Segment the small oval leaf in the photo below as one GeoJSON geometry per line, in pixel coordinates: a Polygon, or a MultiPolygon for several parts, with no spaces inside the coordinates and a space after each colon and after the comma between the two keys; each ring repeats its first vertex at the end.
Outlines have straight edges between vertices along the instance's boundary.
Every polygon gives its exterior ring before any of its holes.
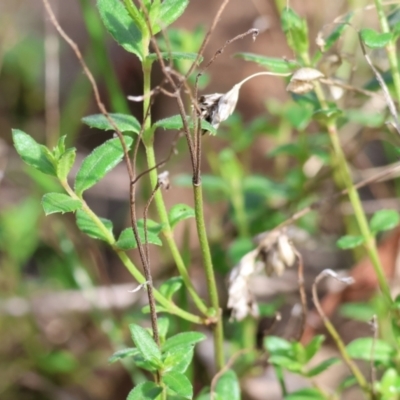
{"type": "Polygon", "coordinates": [[[398,225],[400,221],[400,217],[398,212],[394,210],[381,210],[376,212],[371,219],[370,223],[370,227],[373,232],[386,231],[394,228],[398,225]]]}
{"type": "Polygon", "coordinates": [[[339,248],[344,249],[349,249],[354,248],[363,244],[365,239],[361,236],[355,236],[348,235],[341,237],[336,243],[339,248]]]}
{"type": "MultiPolygon", "coordinates": [[[[84,159],[80,168],[76,176],[75,185],[75,190],[78,196],[81,196],[83,192],[94,185],[119,163],[124,155],[122,145],[119,138],[114,138],[107,141],[98,147],[84,159]]],[[[125,142],[128,149],[132,146],[133,139],[127,136],[124,136],[125,142]]]]}
{"type": "Polygon", "coordinates": [[[14,145],[17,152],[23,160],[27,164],[46,174],[56,176],[56,172],[55,168],[50,151],[45,147],[39,144],[29,135],[22,131],[17,129],[13,129],[12,134],[14,145]]]}
{"type": "Polygon", "coordinates": [[[185,219],[195,217],[195,212],[193,208],[185,204],[175,204],[171,209],[169,213],[169,221],[172,228],[179,222],[185,219]]]}
{"type": "Polygon", "coordinates": [[[360,32],[361,37],[366,46],[370,48],[382,48],[386,46],[392,39],[392,33],[388,32],[389,33],[380,33],[372,29],[362,29],[360,32]]]}
{"type": "Polygon", "coordinates": [[[61,193],[48,193],[43,196],[42,200],[42,204],[45,214],[48,215],[60,212],[60,213],[73,212],[81,208],[82,204],[80,200],[73,199],[68,195],[61,193]]]}
{"type": "MultiPolygon", "coordinates": [[[[139,122],[134,116],[130,115],[113,113],[109,114],[109,115],[117,127],[122,133],[126,132],[130,132],[139,133],[141,128],[139,122]]],[[[115,130],[113,126],[103,114],[95,114],[82,118],[82,122],[91,127],[103,130],[115,130]]]]}

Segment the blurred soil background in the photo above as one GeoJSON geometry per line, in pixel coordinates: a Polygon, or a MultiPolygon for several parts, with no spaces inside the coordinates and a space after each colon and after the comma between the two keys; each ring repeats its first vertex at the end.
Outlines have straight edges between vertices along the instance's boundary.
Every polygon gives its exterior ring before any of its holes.
{"type": "MultiPolygon", "coordinates": [[[[125,398],[132,386],[130,377],[120,364],[109,365],[106,360],[114,352],[109,336],[117,343],[131,345],[127,328],[130,322],[147,323],[140,311],[146,300],[143,293],[127,293],[137,285],[114,254],[102,243],[84,236],[76,227],[73,215],[55,215],[45,218],[40,202],[44,192],[61,190],[53,179],[35,172],[22,163],[12,146],[10,129],[18,128],[32,135],[39,142],[53,147],[60,135],[67,135],[67,143],[78,148],[76,171],[85,155],[112,135],[106,132],[91,130],[80,122],[82,117],[97,112],[90,86],[71,50],[50,25],[40,0],[1,0],[0,5],[0,340],[0,399],[5,400],[101,400],[125,398]]],[[[115,112],[130,112],[140,120],[142,111],[140,103],[126,102],[126,95],[141,95],[142,79],[139,61],[116,44],[102,26],[93,0],[53,1],[61,26],[78,44],[96,78],[108,110],[115,112]]],[[[220,21],[205,52],[206,61],[229,39],[254,27],[262,29],[255,42],[249,36],[230,45],[208,70],[209,81],[202,93],[225,92],[245,77],[261,70],[259,66],[232,56],[238,52],[250,52],[275,57],[293,58],[281,29],[275,2],[266,0],[231,0],[220,21]]],[[[273,161],[265,155],[280,141],[270,136],[277,128],[279,118],[266,105],[267,100],[282,105],[289,99],[283,78],[265,77],[252,80],[243,86],[234,122],[241,116],[243,127],[259,116],[269,122],[243,155],[247,163],[246,173],[263,175],[279,182],[284,180],[292,160],[276,175],[273,161]]],[[[353,254],[335,251],[335,239],[344,232],[343,215],[351,214],[348,203],[337,204],[314,216],[314,232],[300,248],[305,260],[308,289],[319,271],[325,268],[348,269],[353,263],[353,254]]],[[[129,226],[128,179],[123,163],[87,193],[87,202],[99,216],[112,219],[116,233],[129,226]]],[[[206,205],[208,229],[218,274],[222,301],[226,302],[225,277],[234,264],[226,252],[237,233],[230,219],[230,205],[216,194],[206,205]]],[[[275,304],[283,316],[282,321],[274,327],[274,334],[290,335],[288,321],[293,306],[297,301],[297,277],[293,270],[279,278],[259,278],[255,284],[256,294],[265,302],[275,304]]],[[[291,6],[309,21],[311,46],[315,48],[315,38],[321,27],[352,7],[363,6],[364,2],[299,0],[291,2],[291,6]]],[[[377,131],[367,129],[361,133],[363,140],[353,152],[352,165],[355,178],[367,176],[378,166],[387,164],[391,159],[377,141],[377,131]]],[[[261,365],[243,381],[247,399],[280,399],[279,388],[267,365],[261,365]]],[[[173,26],[191,31],[198,27],[208,28],[221,2],[213,0],[191,0],[187,11],[173,26]]],[[[177,227],[177,244],[189,246],[191,261],[190,272],[201,295],[206,296],[204,280],[193,220],[177,227]]],[[[399,209],[396,195],[397,181],[373,185],[362,192],[371,213],[383,207],[399,209]]],[[[177,273],[166,248],[152,248],[152,268],[156,283],[177,273]]],[[[185,144],[180,141],[178,151],[166,165],[172,177],[191,173],[185,144]]],[[[209,378],[211,352],[209,342],[199,346],[196,364],[199,389],[209,378]]],[[[207,149],[217,151],[229,146],[230,124],[221,128],[223,138],[204,136],[204,171],[210,172],[207,149]]],[[[165,196],[168,208],[177,203],[193,204],[191,189],[173,184],[165,196]]],[[[172,100],[159,95],[154,105],[153,120],[178,113],[172,100]]],[[[338,323],[347,339],[370,334],[367,326],[339,318],[338,323]]],[[[156,151],[159,160],[168,155],[174,134],[160,130],[157,134],[156,151]]],[[[335,385],[347,372],[342,364],[322,377],[321,385],[335,385]]],[[[334,192],[334,185],[328,173],[328,178],[312,188],[316,198],[334,192]]],[[[138,207],[142,210],[151,190],[144,180],[138,188],[138,207]]],[[[359,15],[357,23],[376,27],[376,16],[372,12],[359,15]]],[[[373,77],[362,61],[353,84],[373,77]]],[[[361,129],[353,125],[346,132],[348,145],[361,129]]],[[[288,386],[292,389],[306,384],[295,377],[289,377],[288,386]]],[[[269,329],[272,320],[268,318],[260,322],[260,332],[269,329]]],[[[161,79],[161,71],[155,63],[153,78],[156,85],[161,79]]],[[[136,382],[143,378],[142,372],[135,370],[133,374],[136,382]]],[[[227,325],[228,336],[234,337],[234,325],[227,325]]],[[[397,256],[397,241],[392,241],[391,250],[397,256]]],[[[326,355],[334,354],[335,348],[326,346],[326,355]]],[[[287,138],[296,142],[295,130],[287,138]]]]}

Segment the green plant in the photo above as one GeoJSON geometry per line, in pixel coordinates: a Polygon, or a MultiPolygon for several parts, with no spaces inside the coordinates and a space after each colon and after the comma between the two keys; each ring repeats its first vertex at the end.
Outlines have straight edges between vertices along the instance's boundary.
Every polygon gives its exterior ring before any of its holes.
{"type": "MultiPolygon", "coordinates": [[[[218,50],[209,62],[193,76],[201,61],[204,48],[227,2],[222,5],[203,41],[196,39],[200,48],[192,54],[185,32],[177,33],[168,28],[186,9],[189,0],[143,0],[137,5],[131,1],[98,0],[97,7],[106,29],[121,46],[140,60],[143,74],[143,95],[131,99],[143,101],[143,117],[141,122],[129,114],[109,113],[102,102],[95,80],[77,47],[59,25],[47,1],[43,0],[53,24],[75,52],[91,84],[100,113],[83,118],[83,122],[92,128],[115,132],[116,136],[100,145],[82,161],[72,187],[67,178],[75,162],[76,149],[66,146],[66,136],[61,136],[53,149],[40,144],[21,130],[13,130],[13,140],[17,152],[28,165],[43,173],[57,178],[64,192],[48,192],[43,196],[42,205],[46,214],[74,212],[77,226],[84,233],[109,245],[148,296],[148,306],[142,311],[150,313],[151,329],[147,330],[135,323],[129,326],[135,347],[118,350],[109,361],[131,359],[135,366],[151,374],[153,378],[137,384],[128,395],[127,400],[142,399],[193,398],[193,383],[189,378],[195,345],[206,337],[186,326],[186,331],[169,337],[170,316],[213,330],[215,365],[218,373],[211,383],[197,398],[240,399],[239,380],[224,350],[223,314],[216,283],[216,273],[227,273],[228,265],[237,264],[230,274],[228,307],[232,309],[232,316],[240,325],[240,337],[232,340],[235,346],[255,354],[241,358],[241,367],[250,365],[259,354],[255,344],[255,320],[260,312],[249,285],[249,278],[258,272],[259,261],[268,275],[281,275],[285,269],[297,265],[302,310],[300,331],[292,341],[270,335],[264,338],[262,351],[268,352],[268,362],[274,367],[285,400],[337,398],[346,385],[357,383],[367,398],[389,399],[392,393],[398,394],[399,381],[396,348],[398,344],[397,301],[392,300],[388,283],[377,252],[375,237],[378,232],[396,227],[400,219],[395,211],[381,210],[368,222],[357,189],[371,182],[353,183],[348,160],[339,138],[340,129],[351,121],[367,127],[383,127],[384,119],[345,109],[329,90],[334,87],[368,96],[377,96],[372,90],[357,88],[334,79],[333,73],[322,73],[320,63],[325,53],[335,45],[350,23],[353,13],[346,15],[336,25],[328,37],[319,36],[319,50],[312,52],[309,41],[307,22],[288,6],[281,9],[281,25],[296,60],[290,61],[246,53],[237,54],[238,58],[257,63],[268,70],[247,77],[223,94],[197,95],[200,78],[230,42],[259,32],[254,29],[237,36],[218,50]],[[310,212],[322,205],[313,189],[324,166],[341,191],[327,200],[347,194],[356,218],[347,222],[349,230],[357,229],[360,234],[343,236],[337,243],[341,249],[363,245],[373,265],[381,290],[383,303],[393,327],[395,345],[376,338],[358,339],[346,346],[319,305],[316,285],[326,274],[338,279],[335,273],[328,270],[317,276],[313,288],[314,302],[354,379],[341,385],[335,394],[326,393],[312,379],[340,360],[332,357],[313,367],[308,365],[322,345],[323,336],[316,336],[305,346],[300,341],[307,311],[302,256],[294,245],[297,233],[287,226],[297,221],[309,232],[316,232],[317,221],[310,212]],[[84,193],[99,181],[123,159],[127,167],[131,226],[115,237],[112,221],[97,216],[84,199],[84,193]],[[155,157],[154,138],[156,129],[177,130],[185,136],[192,168],[191,174],[180,174],[174,183],[192,187],[194,208],[178,202],[168,211],[162,194],[170,185],[168,173],[159,171],[168,161],[158,162],[155,157]],[[266,105],[272,119],[259,118],[246,125],[237,114],[221,126],[234,112],[241,86],[250,79],[261,79],[263,75],[288,76],[292,99],[284,104],[269,101],[266,105]],[[208,302],[201,298],[191,279],[185,258],[174,237],[174,228],[183,220],[195,217],[197,234],[207,286],[208,302]],[[224,249],[215,249],[207,231],[202,190],[212,199],[229,203],[232,226],[228,255],[219,263],[217,257],[224,249]],[[276,146],[268,155],[277,177],[285,177],[281,183],[261,175],[249,175],[249,160],[244,155],[253,141],[267,133],[276,146]],[[157,289],[153,284],[149,245],[167,246],[179,276],[168,279],[157,289]],[[161,91],[176,101],[180,114],[156,121],[152,120],[151,107],[152,97],[161,91]],[[202,174],[203,134],[217,134],[217,128],[228,145],[220,152],[210,148],[205,151],[211,168],[211,174],[202,174]],[[288,394],[283,373],[284,369],[309,379],[313,387],[288,394]],[[138,181],[148,176],[151,190],[142,218],[138,217],[136,192],[138,181]],[[385,367],[382,378],[368,382],[352,359],[371,361],[371,369],[385,367]],[[154,61],[159,62],[165,81],[152,90],[151,73],[154,61]],[[146,155],[147,169],[137,173],[137,156],[141,143],[146,155]],[[131,260],[126,251],[138,249],[143,274],[131,260]],[[182,287],[197,311],[189,309],[187,300],[178,301],[182,287]],[[270,230],[254,247],[251,236],[270,230]],[[151,220],[147,214],[153,202],[158,216],[151,220]],[[318,133],[309,134],[311,124],[318,124],[318,133]],[[154,36],[164,34],[160,42],[163,52],[154,36]],[[290,143],[294,130],[297,134],[296,142],[290,143]],[[159,318],[160,312],[168,316],[159,318]]],[[[399,35],[398,21],[390,26],[378,0],[376,5],[383,33],[365,29],[357,33],[367,63],[371,65],[364,48],[387,48],[395,97],[400,98],[399,73],[393,47],[399,35]]],[[[384,92],[394,128],[400,134],[395,105],[380,73],[373,68],[375,78],[384,92]]],[[[120,95],[114,77],[110,76],[107,83],[115,107],[125,112],[126,105],[120,95]]],[[[82,0],[86,18],[90,18],[91,8],[82,0]]],[[[92,41],[102,37],[93,29],[92,41]]],[[[97,47],[97,58],[105,54],[97,47]]],[[[273,316],[276,307],[267,312],[273,316]]]]}

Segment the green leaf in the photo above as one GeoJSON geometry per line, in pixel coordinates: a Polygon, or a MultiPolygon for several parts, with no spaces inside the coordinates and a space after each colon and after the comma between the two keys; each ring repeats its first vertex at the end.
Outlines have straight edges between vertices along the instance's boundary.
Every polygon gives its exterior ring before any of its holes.
{"type": "Polygon", "coordinates": [[[325,335],[315,335],[312,340],[306,345],[305,350],[306,362],[310,361],[318,351],[321,347],[321,346],[325,339],[325,335]]]}
{"type": "Polygon", "coordinates": [[[290,73],[298,68],[298,64],[294,62],[278,58],[268,57],[250,53],[242,52],[244,53],[239,53],[235,54],[235,57],[241,58],[247,61],[254,62],[272,72],[279,73],[290,73]]]}
{"type": "Polygon", "coordinates": [[[297,54],[301,54],[307,52],[309,47],[308,34],[308,29],[306,20],[299,17],[299,15],[293,11],[294,10],[288,7],[284,7],[283,11],[282,9],[281,20],[282,28],[286,35],[288,44],[297,54]]]}
{"type": "MultiPolygon", "coordinates": [[[[135,238],[134,233],[132,228],[125,228],[121,233],[116,244],[120,249],[126,250],[133,249],[137,247],[137,243],[135,238]]],[[[159,238],[159,234],[162,230],[162,226],[153,220],[147,219],[147,243],[161,246],[163,241],[159,238]]],[[[144,219],[139,219],[137,223],[138,230],[141,243],[144,244],[145,242],[144,219]]]]}
{"type": "MultiPolygon", "coordinates": [[[[139,122],[134,116],[131,115],[113,113],[109,114],[109,115],[121,133],[130,132],[139,133],[141,128],[139,122]]],[[[115,131],[114,127],[111,124],[106,117],[102,114],[95,114],[82,118],[82,122],[91,127],[103,130],[111,130],[115,131]]]]}
{"type": "Polygon", "coordinates": [[[162,366],[161,353],[157,345],[152,337],[147,330],[135,324],[130,324],[129,327],[133,340],[138,350],[144,359],[150,361],[156,365],[160,367],[162,366]]]}
{"type": "Polygon", "coordinates": [[[133,53],[142,61],[144,57],[143,52],[142,34],[139,27],[135,24],[125,7],[120,1],[112,0],[97,0],[97,4],[101,18],[108,31],[117,42],[129,52],[133,53]]]}
{"type": "Polygon", "coordinates": [[[313,377],[320,374],[331,366],[341,361],[340,359],[336,357],[332,357],[322,362],[315,367],[309,370],[306,374],[307,377],[313,377]]]}
{"type": "Polygon", "coordinates": [[[42,200],[42,204],[45,214],[48,215],[59,212],[64,213],[69,212],[73,212],[81,208],[82,204],[80,200],[73,199],[68,195],[61,193],[48,193],[43,196],[42,200]]]}
{"type": "Polygon", "coordinates": [[[166,371],[171,370],[182,373],[186,371],[190,364],[194,354],[194,345],[188,346],[182,346],[174,347],[171,351],[166,353],[163,358],[163,369],[166,371]]]}
{"type": "Polygon", "coordinates": [[[193,345],[206,339],[206,337],[203,333],[197,332],[183,332],[169,338],[162,347],[162,353],[170,352],[176,347],[193,345]]]}
{"type": "Polygon", "coordinates": [[[359,124],[368,127],[379,127],[383,125],[385,121],[385,117],[384,113],[376,113],[370,112],[366,113],[365,111],[357,109],[349,109],[344,112],[345,116],[348,120],[359,124]]]}
{"type": "Polygon", "coordinates": [[[76,220],[78,228],[89,236],[96,239],[102,240],[110,244],[113,237],[113,231],[112,233],[113,227],[112,223],[109,219],[99,218],[104,225],[108,233],[102,229],[105,229],[97,225],[87,213],[81,210],[77,210],[76,215],[76,220]]]}
{"type": "MultiPolygon", "coordinates": [[[[162,52],[160,53],[162,58],[166,60],[187,60],[192,61],[194,62],[197,58],[197,53],[183,52],[179,52],[174,51],[170,52],[162,52]]],[[[158,57],[156,53],[152,53],[147,56],[147,59],[154,61],[158,61],[158,57]]],[[[199,65],[202,61],[204,57],[199,57],[198,62],[199,65]]]]}
{"type": "MultiPolygon", "coordinates": [[[[154,126],[163,128],[166,130],[180,130],[184,128],[181,115],[175,115],[170,117],[160,120],[154,123],[154,126]]],[[[211,124],[204,120],[201,120],[201,128],[206,130],[215,135],[217,131],[211,124]]],[[[194,124],[191,118],[187,117],[188,125],[190,129],[194,129],[194,124]]]]}
{"type": "Polygon", "coordinates": [[[349,249],[354,248],[363,244],[365,239],[361,236],[344,235],[336,243],[339,248],[344,249],[349,249]]]}
{"type": "Polygon", "coordinates": [[[284,368],[291,372],[296,373],[301,373],[303,368],[302,364],[292,359],[282,355],[274,355],[270,357],[269,357],[268,361],[270,364],[284,368]]]}
{"type": "Polygon", "coordinates": [[[293,392],[289,394],[284,397],[284,400],[326,400],[326,397],[322,394],[316,389],[312,388],[304,388],[306,389],[301,389],[295,392],[293,392]]]}
{"type": "Polygon", "coordinates": [[[395,228],[399,224],[400,220],[400,216],[398,212],[394,210],[380,210],[373,215],[370,222],[370,226],[371,230],[375,233],[380,231],[384,231],[389,230],[395,228]]]}
{"type": "Polygon", "coordinates": [[[384,47],[391,41],[392,37],[392,33],[380,33],[372,29],[362,29],[360,32],[361,37],[366,46],[373,49],[378,48],[382,48],[384,47]]]}
{"type": "Polygon", "coordinates": [[[66,149],[65,145],[66,135],[62,135],[64,136],[59,137],[57,144],[57,145],[53,150],[54,155],[56,158],[57,159],[64,153],[66,149]]]}
{"type": "Polygon", "coordinates": [[[183,285],[183,281],[181,277],[180,276],[178,277],[174,277],[170,278],[164,282],[162,284],[159,289],[160,293],[169,300],[171,300],[174,293],[178,291],[183,285]]]}
{"type": "Polygon", "coordinates": [[[165,339],[167,335],[170,323],[170,319],[169,318],[164,316],[165,317],[159,317],[158,320],[158,326],[159,336],[162,341],[165,340],[165,339]]]}
{"type": "Polygon", "coordinates": [[[172,228],[174,228],[177,223],[185,219],[195,217],[195,213],[193,208],[185,204],[175,204],[171,209],[168,216],[171,227],[172,228]]]}
{"type": "Polygon", "coordinates": [[[344,317],[364,322],[369,322],[377,312],[370,303],[361,302],[363,303],[346,303],[340,306],[339,311],[340,315],[344,317]]]}
{"type": "Polygon", "coordinates": [[[181,373],[174,371],[170,371],[165,373],[162,378],[164,383],[167,387],[169,389],[178,395],[182,397],[187,399],[191,399],[193,395],[193,388],[191,383],[186,376],[181,373]]]}
{"type": "Polygon", "coordinates": [[[108,361],[109,363],[113,363],[122,359],[133,356],[137,350],[134,348],[124,348],[126,349],[122,349],[116,352],[110,357],[108,361]]]}
{"type": "Polygon", "coordinates": [[[127,400],[156,400],[158,397],[162,392],[162,388],[154,383],[155,382],[143,382],[136,386],[128,395],[127,400]]]}
{"type": "Polygon", "coordinates": [[[368,361],[372,360],[380,362],[386,365],[390,363],[391,359],[395,354],[395,349],[389,344],[383,340],[366,337],[357,339],[348,344],[346,348],[349,355],[352,358],[362,359],[363,360],[368,361]]]}
{"type": "MultiPolygon", "coordinates": [[[[122,145],[119,138],[114,138],[107,141],[98,147],[84,159],[80,168],[76,176],[75,185],[75,190],[78,196],[81,196],[83,192],[94,185],[100,180],[121,161],[124,155],[122,145]]],[[[132,146],[133,139],[125,135],[125,142],[128,149],[132,146]]]]}
{"type": "Polygon", "coordinates": [[[292,355],[292,344],[288,341],[279,337],[275,336],[267,336],[264,340],[264,346],[268,352],[272,355],[278,354],[279,355],[285,355],[287,356],[292,355]]]}
{"type": "MultiPolygon", "coordinates": [[[[189,0],[164,0],[161,4],[161,6],[159,18],[161,23],[161,27],[166,27],[171,24],[181,16],[185,10],[189,3],[189,0]]],[[[156,33],[158,32],[153,32],[156,33]]]]}
{"type": "Polygon", "coordinates": [[[219,399],[240,400],[241,398],[239,381],[234,371],[232,370],[228,370],[219,378],[216,384],[215,388],[215,392],[219,399]]]}
{"type": "Polygon", "coordinates": [[[12,132],[13,141],[17,152],[23,160],[27,164],[44,173],[50,175],[57,176],[54,164],[54,160],[50,152],[47,148],[43,146],[38,144],[31,136],[18,129],[13,129],[12,132]]]}
{"type": "Polygon", "coordinates": [[[57,177],[62,181],[66,180],[67,177],[75,161],[76,155],[76,149],[74,148],[70,148],[65,151],[60,157],[57,163],[56,172],[57,170],[57,177]]]}

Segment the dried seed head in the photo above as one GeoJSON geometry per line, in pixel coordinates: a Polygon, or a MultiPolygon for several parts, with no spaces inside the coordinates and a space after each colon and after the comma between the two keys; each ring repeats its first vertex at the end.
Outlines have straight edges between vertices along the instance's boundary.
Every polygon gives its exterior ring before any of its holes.
{"type": "Polygon", "coordinates": [[[168,190],[170,187],[169,172],[167,171],[162,171],[158,176],[158,183],[160,188],[166,190],[168,190]]]}
{"type": "Polygon", "coordinates": [[[288,91],[298,94],[302,94],[306,93],[314,89],[313,81],[317,80],[325,76],[321,71],[313,68],[305,67],[299,69],[294,72],[286,89],[288,91]]]}
{"type": "Polygon", "coordinates": [[[227,307],[232,310],[231,318],[238,321],[244,319],[247,315],[251,315],[254,317],[258,317],[258,308],[253,295],[250,289],[248,280],[251,275],[255,273],[256,269],[256,259],[258,251],[254,250],[245,255],[240,261],[238,265],[232,270],[229,279],[229,286],[228,293],[229,295],[227,307]]]}
{"type": "Polygon", "coordinates": [[[291,81],[295,80],[300,81],[308,81],[308,82],[316,80],[321,78],[324,77],[323,73],[320,71],[316,69],[307,67],[303,67],[295,71],[292,76],[290,80],[291,81]]]}
{"type": "Polygon", "coordinates": [[[286,267],[290,267],[294,265],[296,259],[296,255],[292,246],[287,236],[283,234],[278,238],[278,240],[277,247],[280,258],[284,263],[286,267]]]}
{"type": "MultiPolygon", "coordinates": [[[[217,93],[209,95],[204,95],[199,98],[199,107],[201,112],[200,116],[205,120],[210,123],[213,127],[217,129],[222,121],[225,121],[233,112],[235,110],[238,99],[240,86],[236,84],[230,91],[225,94],[221,94],[217,93]]],[[[207,131],[203,131],[203,135],[204,133],[207,131]]]]}
{"type": "Polygon", "coordinates": [[[268,254],[267,261],[265,265],[267,275],[270,276],[274,273],[278,276],[282,275],[286,268],[285,264],[281,258],[279,253],[276,249],[272,249],[268,254]]]}

